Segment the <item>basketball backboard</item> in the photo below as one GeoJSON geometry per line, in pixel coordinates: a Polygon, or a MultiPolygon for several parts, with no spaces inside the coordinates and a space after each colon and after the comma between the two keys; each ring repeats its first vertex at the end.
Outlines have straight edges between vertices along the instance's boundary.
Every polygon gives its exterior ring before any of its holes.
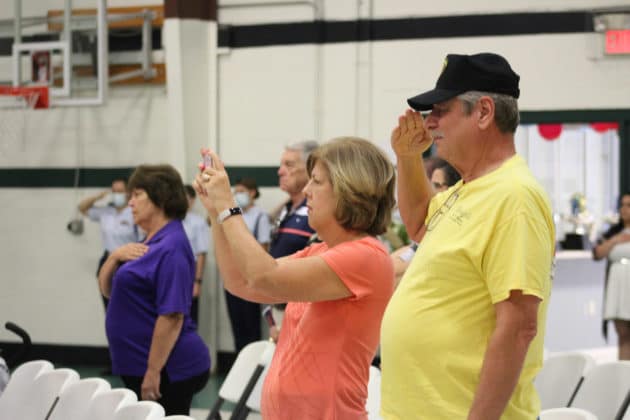
{"type": "Polygon", "coordinates": [[[162,6],[147,6],[107,8],[105,0],[6,0],[14,6],[0,9],[0,83],[15,86],[47,85],[50,89],[50,106],[100,105],[106,100],[109,83],[140,83],[164,78],[164,65],[156,65],[152,42],[154,29],[162,25],[163,14],[162,6]],[[139,39],[140,49],[109,53],[109,40],[112,35],[115,39],[132,37],[139,39]]]}

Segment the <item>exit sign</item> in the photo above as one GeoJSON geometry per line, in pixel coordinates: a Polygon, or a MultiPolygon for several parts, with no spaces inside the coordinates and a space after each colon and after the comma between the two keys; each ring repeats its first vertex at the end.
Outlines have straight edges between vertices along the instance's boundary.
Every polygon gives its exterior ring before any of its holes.
{"type": "Polygon", "coordinates": [[[630,54],[630,30],[606,30],[605,52],[608,54],[630,54]]]}

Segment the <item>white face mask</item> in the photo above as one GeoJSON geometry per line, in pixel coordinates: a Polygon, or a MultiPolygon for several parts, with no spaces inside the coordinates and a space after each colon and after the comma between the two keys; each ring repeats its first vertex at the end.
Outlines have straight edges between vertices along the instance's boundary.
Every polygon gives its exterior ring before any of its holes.
{"type": "Polygon", "coordinates": [[[113,205],[118,208],[123,207],[127,204],[127,197],[125,193],[116,192],[111,194],[112,202],[113,205]]]}
{"type": "Polygon", "coordinates": [[[235,200],[239,207],[244,208],[245,208],[251,203],[251,199],[249,193],[245,192],[238,192],[234,194],[235,200]]]}

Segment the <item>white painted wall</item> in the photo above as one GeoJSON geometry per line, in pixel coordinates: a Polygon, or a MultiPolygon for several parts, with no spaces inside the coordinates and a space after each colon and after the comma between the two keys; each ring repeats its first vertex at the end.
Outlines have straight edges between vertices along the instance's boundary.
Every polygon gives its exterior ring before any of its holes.
{"type": "MultiPolygon", "coordinates": [[[[630,57],[603,58],[593,43],[598,34],[564,34],[392,41],[358,44],[301,45],[234,49],[219,54],[217,82],[218,96],[218,149],[227,165],[276,166],[284,144],[307,138],[327,139],[341,135],[362,134],[387,149],[389,134],[397,116],[406,108],[405,99],[433,86],[446,53],[492,51],[506,55],[522,78],[521,109],[530,110],[630,108],[630,57]]],[[[94,272],[101,249],[97,226],[87,222],[84,236],[71,237],[65,229],[77,202],[95,189],[0,189],[0,235],[0,321],[11,320],[25,326],[36,342],[83,345],[105,345],[102,308],[96,290],[94,272]]],[[[167,87],[111,88],[108,102],[104,107],[55,109],[30,113],[25,139],[7,144],[0,139],[0,167],[132,166],[144,162],[181,162],[181,158],[174,159],[171,151],[182,147],[171,135],[172,125],[167,87]]],[[[474,3],[448,0],[435,3],[406,0],[374,1],[371,8],[356,2],[327,0],[316,10],[328,19],[354,19],[358,12],[364,18],[371,9],[375,18],[506,12],[533,10],[566,10],[629,4],[628,0],[483,1],[474,3]]],[[[293,11],[276,14],[278,8],[220,9],[221,22],[246,23],[312,19],[315,11],[309,6],[281,6],[293,11]]],[[[229,327],[223,315],[209,315],[218,308],[214,299],[201,316],[220,316],[222,329],[218,349],[231,349],[229,327]]],[[[59,7],[60,1],[25,1],[25,15],[41,15],[46,9],[59,7]]],[[[277,188],[264,188],[260,202],[262,208],[272,209],[284,196],[277,188]]],[[[12,6],[12,0],[0,0],[0,20],[12,6]]],[[[202,123],[191,125],[195,137],[208,128],[202,123]]],[[[109,6],[141,4],[110,0],[109,6]]],[[[185,150],[184,160],[195,159],[193,150],[185,150]]],[[[195,80],[188,80],[185,90],[192,93],[195,80]]],[[[0,340],[12,339],[11,335],[0,330],[0,340]]],[[[203,287],[214,288],[213,278],[203,287]]],[[[210,118],[200,112],[199,121],[210,118]]],[[[76,8],[88,1],[75,1],[76,8]]],[[[0,112],[0,127],[6,124],[0,112]]]]}

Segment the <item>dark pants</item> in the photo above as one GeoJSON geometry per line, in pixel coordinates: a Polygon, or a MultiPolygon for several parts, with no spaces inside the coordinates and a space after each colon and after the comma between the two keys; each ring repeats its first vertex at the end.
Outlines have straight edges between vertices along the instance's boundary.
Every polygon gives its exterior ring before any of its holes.
{"type": "MultiPolygon", "coordinates": [[[[100,289],[98,281],[98,276],[101,268],[105,262],[109,255],[109,253],[106,249],[99,261],[97,271],[96,269],[97,284],[97,288],[99,291],[99,295],[101,295],[102,300],[104,307],[105,312],[107,312],[108,302],[109,304],[109,299],[104,296],[100,293],[100,289]]],[[[111,375],[111,362],[109,361],[107,362],[108,367],[100,374],[105,375],[111,375]]]]}
{"type": "Polygon", "coordinates": [[[198,306],[199,298],[200,297],[194,297],[192,298],[191,311],[191,317],[194,321],[196,327],[198,330],[198,312],[199,304],[198,306]]]}
{"type": "Polygon", "coordinates": [[[236,351],[238,352],[249,343],[256,341],[261,340],[261,310],[259,304],[245,300],[233,295],[225,289],[225,296],[235,343],[236,351]]]}
{"type": "MultiPolygon", "coordinates": [[[[167,415],[189,415],[193,395],[203,389],[207,382],[209,377],[209,371],[185,380],[174,382],[169,381],[165,369],[161,372],[160,392],[162,396],[157,402],[163,406],[167,415]]],[[[143,377],[127,376],[121,376],[125,386],[135,392],[139,400],[141,400],[141,386],[143,381],[143,377]]]]}
{"type": "MultiPolygon", "coordinates": [[[[99,261],[98,266],[96,273],[97,280],[101,268],[107,259],[109,255],[109,253],[106,249],[99,261]]],[[[109,299],[102,295],[101,295],[104,307],[106,313],[109,300],[109,299]]],[[[97,288],[98,286],[98,280],[97,282],[97,288]]],[[[100,295],[100,291],[99,289],[99,293],[100,295]]]]}

